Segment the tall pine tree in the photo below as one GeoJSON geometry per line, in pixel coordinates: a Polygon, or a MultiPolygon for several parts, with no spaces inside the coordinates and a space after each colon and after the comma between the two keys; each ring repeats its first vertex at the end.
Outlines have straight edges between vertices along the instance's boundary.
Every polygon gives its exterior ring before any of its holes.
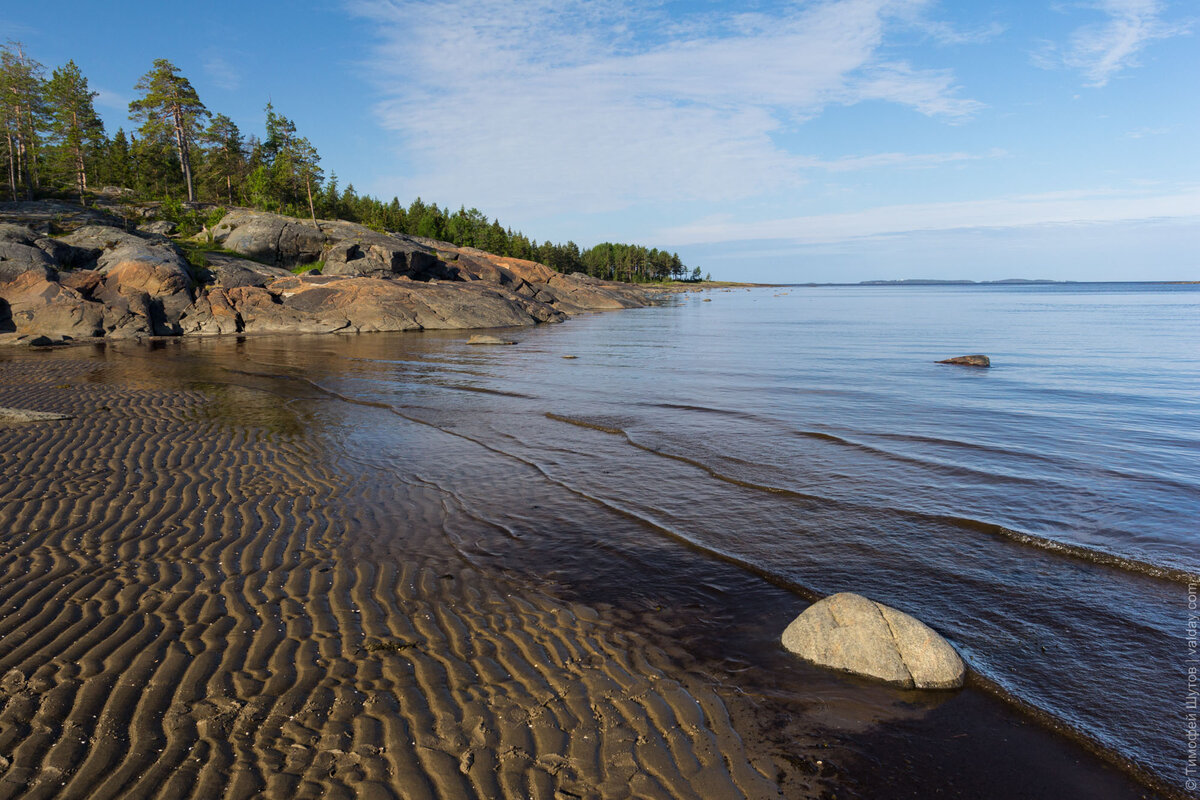
{"type": "Polygon", "coordinates": [[[9,187],[14,200],[18,195],[18,185],[24,185],[27,197],[32,200],[39,185],[38,162],[41,134],[45,127],[45,90],[42,65],[27,55],[19,42],[12,42],[0,48],[0,126],[3,130],[9,187]]]}
{"type": "Polygon", "coordinates": [[[92,104],[97,93],[89,90],[87,80],[72,60],[63,67],[55,70],[46,87],[46,95],[50,112],[52,138],[56,146],[55,161],[61,173],[69,174],[78,193],[81,205],[85,203],[84,195],[88,182],[88,164],[104,143],[104,127],[92,104]]]}
{"type": "Polygon", "coordinates": [[[219,198],[223,193],[229,204],[233,204],[234,184],[239,187],[246,168],[245,142],[237,125],[225,114],[216,114],[202,136],[208,147],[205,159],[205,173],[214,195],[219,198]]]}
{"type": "Polygon", "coordinates": [[[143,96],[129,104],[131,117],[142,122],[140,132],[143,140],[165,141],[173,138],[189,201],[194,203],[195,195],[193,184],[191,151],[194,143],[198,138],[203,120],[210,115],[187,78],[179,74],[178,68],[165,59],[156,59],[151,70],[134,86],[143,96]]]}

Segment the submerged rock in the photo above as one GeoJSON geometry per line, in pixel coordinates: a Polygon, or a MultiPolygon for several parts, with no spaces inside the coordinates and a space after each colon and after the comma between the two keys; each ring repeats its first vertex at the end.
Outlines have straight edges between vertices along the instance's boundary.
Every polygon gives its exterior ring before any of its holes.
{"type": "Polygon", "coordinates": [[[479,334],[480,335],[473,335],[467,340],[467,344],[472,345],[516,345],[515,341],[503,339],[495,336],[479,334]]]}
{"type": "Polygon", "coordinates": [[[794,620],[782,634],[782,643],[786,649],[817,665],[881,681],[888,684],[907,688],[940,689],[962,687],[965,675],[965,666],[951,645],[925,624],[906,614],[853,593],[838,593],[813,604],[794,620]]]}
{"type": "Polygon", "coordinates": [[[975,354],[956,357],[938,361],[937,363],[967,366],[978,367],[990,367],[990,360],[988,356],[980,354],[975,354]]]}

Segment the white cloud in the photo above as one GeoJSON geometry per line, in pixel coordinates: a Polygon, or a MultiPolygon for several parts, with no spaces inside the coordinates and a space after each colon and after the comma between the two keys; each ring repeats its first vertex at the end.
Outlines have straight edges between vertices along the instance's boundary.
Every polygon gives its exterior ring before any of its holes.
{"type": "Polygon", "coordinates": [[[242,79],[241,73],[223,56],[210,52],[203,63],[204,70],[209,79],[219,88],[230,91],[236,91],[241,87],[242,79]]]}
{"type": "Polygon", "coordinates": [[[115,92],[101,88],[92,87],[97,94],[94,100],[94,104],[101,108],[105,108],[127,113],[131,98],[121,93],[115,92]]]}
{"type": "Polygon", "coordinates": [[[1200,218],[1200,186],[1187,186],[1165,194],[1140,191],[1070,191],[1006,197],[975,201],[895,205],[848,213],[817,215],[747,222],[715,217],[656,232],[654,239],[670,246],[756,240],[786,240],[805,244],[834,243],[870,237],[919,232],[973,229],[1015,228],[1055,224],[1088,224],[1168,218],[1200,218]]]}
{"type": "Polygon", "coordinates": [[[1082,7],[1105,14],[1106,20],[1081,26],[1071,34],[1065,47],[1048,43],[1043,51],[1035,56],[1035,63],[1044,67],[1062,65],[1081,72],[1089,86],[1102,87],[1119,72],[1139,65],[1138,55],[1150,42],[1189,33],[1189,25],[1179,22],[1171,23],[1163,20],[1164,4],[1159,0],[1099,0],[1082,7]]]}
{"type": "Polygon", "coordinates": [[[1166,126],[1164,127],[1142,127],[1129,131],[1125,134],[1127,138],[1138,139],[1155,136],[1161,136],[1170,134],[1175,131],[1175,126],[1166,126]]]}
{"type": "Polygon", "coordinates": [[[948,122],[968,118],[982,106],[960,95],[950,71],[920,68],[882,53],[888,30],[926,7],[926,0],[839,0],[791,5],[773,16],[761,13],[711,14],[670,21],[652,6],[619,0],[467,0],[362,0],[351,7],[376,22],[380,40],[366,65],[385,99],[377,108],[384,126],[402,134],[415,170],[407,190],[443,193],[506,214],[613,210],[641,201],[730,201],[801,186],[814,160],[787,151],[776,139],[829,106],[875,101],[896,103],[948,122]]]}
{"type": "Polygon", "coordinates": [[[824,170],[830,172],[842,172],[891,167],[902,168],[927,168],[949,163],[972,161],[987,158],[1000,158],[1008,156],[1007,152],[1001,149],[994,149],[985,154],[974,154],[962,152],[918,154],[892,152],[858,156],[850,156],[830,160],[813,158],[800,158],[796,161],[807,168],[824,170]]]}

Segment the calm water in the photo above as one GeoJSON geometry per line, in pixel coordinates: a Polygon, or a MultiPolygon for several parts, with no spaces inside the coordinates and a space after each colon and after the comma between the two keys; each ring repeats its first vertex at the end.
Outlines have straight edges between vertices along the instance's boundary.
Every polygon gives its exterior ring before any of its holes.
{"type": "Polygon", "coordinates": [[[468,559],[519,558],[543,565],[539,579],[547,581],[609,548],[646,552],[644,568],[669,576],[670,552],[683,540],[732,559],[803,595],[854,590],[911,613],[943,632],[998,693],[1049,715],[1074,732],[1180,788],[1184,787],[1187,587],[1200,573],[1200,286],[1083,285],[1044,287],[833,287],[738,290],[686,296],[666,307],[584,317],[563,325],[508,332],[518,347],[468,348],[463,334],[308,338],[296,343],[250,339],[243,352],[249,370],[302,377],[339,396],[346,409],[341,444],[369,469],[440,487],[463,524],[443,532],[468,559]],[[991,355],[990,370],[938,365],[934,360],[971,352],[991,355]],[[375,404],[396,412],[364,419],[345,400],[375,404]]]}

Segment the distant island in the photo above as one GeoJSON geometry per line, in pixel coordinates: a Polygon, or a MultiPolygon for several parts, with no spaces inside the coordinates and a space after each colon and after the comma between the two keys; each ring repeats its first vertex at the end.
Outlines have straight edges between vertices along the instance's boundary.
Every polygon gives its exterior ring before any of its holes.
{"type": "Polygon", "coordinates": [[[978,281],[963,279],[932,279],[910,278],[911,279],[887,280],[875,280],[861,281],[856,285],[915,285],[919,286],[930,285],[981,285],[1014,284],[1018,285],[1033,284],[1047,284],[1078,283],[1078,281],[1061,281],[1046,279],[1033,279],[1013,278],[990,281],[978,281]]]}

